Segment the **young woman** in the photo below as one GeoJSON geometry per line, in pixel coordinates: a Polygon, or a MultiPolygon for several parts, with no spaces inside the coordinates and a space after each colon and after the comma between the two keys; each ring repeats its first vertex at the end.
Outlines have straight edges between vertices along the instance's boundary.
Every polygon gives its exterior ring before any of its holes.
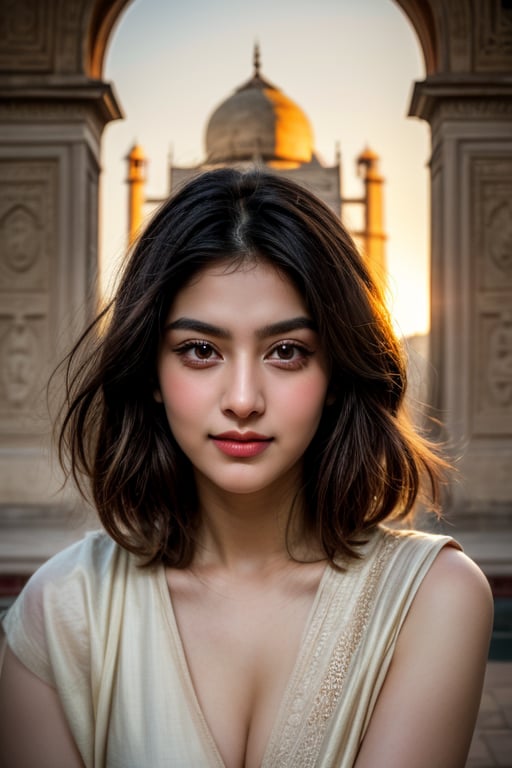
{"type": "Polygon", "coordinates": [[[61,434],[61,453],[79,484],[89,481],[104,531],[93,534],[53,558],[35,574],[4,620],[8,644],[0,685],[1,766],[63,767],[306,768],[463,768],[477,714],[491,626],[492,601],[485,578],[452,539],[383,525],[409,516],[426,484],[435,504],[443,464],[409,426],[402,409],[406,383],[404,361],[379,294],[351,240],[336,217],[309,192],[284,179],[254,171],[217,170],[198,177],[165,204],[142,235],[127,266],[106,326],[97,322],[72,352],[68,372],[68,408],[61,434]]]}

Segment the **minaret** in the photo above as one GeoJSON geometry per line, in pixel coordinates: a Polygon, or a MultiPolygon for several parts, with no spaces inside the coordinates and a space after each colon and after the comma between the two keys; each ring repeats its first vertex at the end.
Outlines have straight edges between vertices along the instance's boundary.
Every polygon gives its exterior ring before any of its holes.
{"type": "Polygon", "coordinates": [[[385,244],[387,237],[384,230],[383,189],[384,180],[379,171],[379,156],[367,146],[357,159],[357,164],[360,175],[362,173],[365,190],[364,198],[365,218],[363,237],[365,245],[365,255],[375,275],[384,286],[386,275],[386,263],[385,244]]]}
{"type": "Polygon", "coordinates": [[[143,206],[145,198],[144,194],[146,159],[141,146],[135,143],[126,158],[128,162],[128,173],[127,177],[128,191],[128,236],[129,246],[133,243],[138,233],[142,223],[143,213],[143,206]]]}

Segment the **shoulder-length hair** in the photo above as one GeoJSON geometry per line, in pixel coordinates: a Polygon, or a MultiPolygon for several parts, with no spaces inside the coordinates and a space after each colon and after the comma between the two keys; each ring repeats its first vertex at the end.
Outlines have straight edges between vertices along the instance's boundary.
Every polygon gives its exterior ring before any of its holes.
{"type": "Polygon", "coordinates": [[[426,484],[431,503],[437,504],[442,463],[425,440],[415,433],[402,412],[406,380],[405,360],[379,291],[348,233],[333,212],[308,190],[282,177],[265,172],[222,169],[199,175],[166,201],[140,237],[130,257],[111,307],[88,328],[67,359],[67,392],[66,409],[59,436],[59,458],[67,472],[72,474],[84,494],[84,480],[89,479],[94,502],[104,527],[121,546],[143,557],[146,562],[186,568],[193,558],[198,523],[197,500],[192,467],[172,435],[161,404],[155,401],[157,354],[166,318],[174,298],[195,273],[217,261],[263,259],[287,275],[302,295],[315,322],[330,368],[329,403],[304,458],[301,514],[306,528],[315,534],[331,564],[338,555],[356,555],[355,540],[373,525],[387,520],[408,517],[426,484]]]}

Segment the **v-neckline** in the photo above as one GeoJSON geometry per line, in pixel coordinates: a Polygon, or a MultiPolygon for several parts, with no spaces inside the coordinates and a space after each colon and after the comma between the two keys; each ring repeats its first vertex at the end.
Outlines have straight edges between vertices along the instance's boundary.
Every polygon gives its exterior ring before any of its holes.
{"type": "MultiPolygon", "coordinates": [[[[183,685],[194,707],[197,722],[200,727],[199,735],[204,746],[218,764],[218,768],[226,768],[225,764],[203,711],[194,685],[183,642],[179,629],[173,603],[173,599],[166,575],[165,566],[158,568],[158,582],[165,615],[171,629],[180,664],[180,669],[183,685]]],[[[277,709],[275,722],[270,730],[263,754],[261,765],[265,766],[268,754],[273,747],[278,729],[283,718],[296,678],[296,674],[308,646],[308,640],[324,589],[330,575],[335,573],[329,563],[325,563],[300,639],[297,654],[277,709]]]]}

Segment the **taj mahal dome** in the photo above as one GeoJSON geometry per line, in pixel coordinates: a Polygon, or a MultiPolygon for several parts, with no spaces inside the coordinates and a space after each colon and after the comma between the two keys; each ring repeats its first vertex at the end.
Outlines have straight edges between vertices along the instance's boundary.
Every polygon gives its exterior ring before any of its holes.
{"type": "MultiPolygon", "coordinates": [[[[315,150],[312,124],[302,108],[279,88],[262,75],[259,46],[255,45],[252,76],[238,87],[214,110],[207,122],[204,134],[204,159],[199,165],[184,167],[170,163],[168,194],[202,171],[225,166],[247,167],[260,164],[277,174],[286,176],[312,190],[343,220],[345,206],[358,206],[362,212],[360,230],[351,232],[365,257],[377,276],[383,280],[385,276],[385,236],[383,214],[383,179],[379,171],[379,156],[366,146],[356,161],[364,187],[360,198],[343,198],[341,158],[338,150],[334,165],[326,165],[320,159],[315,150]]],[[[134,241],[147,214],[166,197],[146,196],[146,158],[142,145],[134,144],[127,157],[128,169],[128,240],[134,241]]]]}

